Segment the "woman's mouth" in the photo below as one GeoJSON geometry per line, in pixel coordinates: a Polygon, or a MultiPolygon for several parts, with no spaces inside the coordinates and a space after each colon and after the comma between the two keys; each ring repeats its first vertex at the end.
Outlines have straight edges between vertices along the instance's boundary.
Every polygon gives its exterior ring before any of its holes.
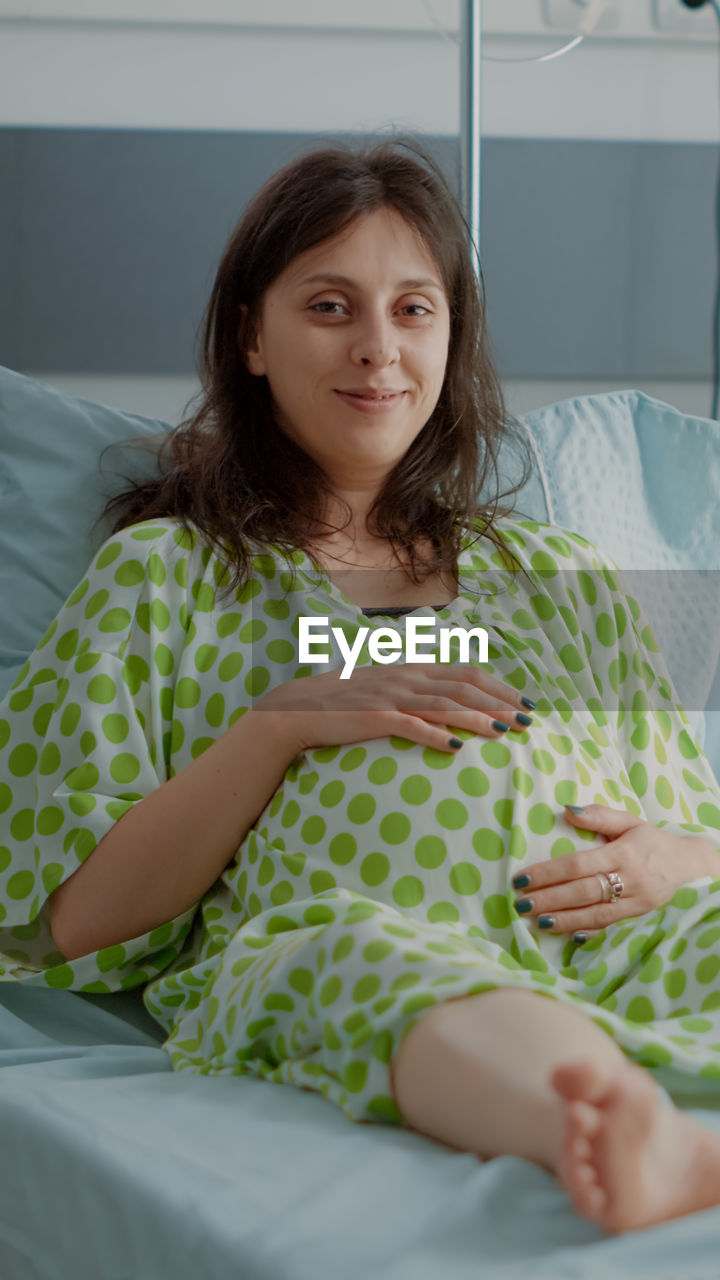
{"type": "Polygon", "coordinates": [[[369,397],[341,391],[336,391],[339,397],[352,408],[363,413],[375,414],[389,412],[400,403],[405,393],[404,391],[380,397],[369,397]]]}

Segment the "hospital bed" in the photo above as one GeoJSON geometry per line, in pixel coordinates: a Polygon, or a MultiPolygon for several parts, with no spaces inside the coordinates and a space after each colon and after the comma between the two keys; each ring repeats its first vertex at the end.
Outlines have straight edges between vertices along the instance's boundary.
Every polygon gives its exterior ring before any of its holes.
{"type": "MultiPolygon", "coordinates": [[[[611,1275],[668,1280],[719,1280],[720,1208],[645,1231],[611,1239],[573,1212],[566,1196],[548,1173],[514,1156],[483,1163],[401,1128],[354,1124],[322,1096],[252,1078],[175,1074],[160,1047],[163,1032],[144,1010],[139,990],[104,996],[0,983],[0,1129],[3,1147],[0,1208],[0,1273],[4,1280],[285,1280],[528,1280],[605,1280],[611,1275]]],[[[720,769],[719,591],[712,589],[720,556],[720,425],[689,417],[635,390],[567,400],[529,414],[520,424],[533,450],[533,473],[515,503],[524,516],[577,529],[613,557],[648,613],[689,716],[718,776],[720,769]]],[[[0,371],[0,697],[80,577],[110,528],[92,528],[106,498],[124,484],[123,477],[152,474],[153,454],[129,448],[131,438],[157,443],[168,425],[79,399],[6,369],[0,371]]],[[[514,482],[520,462],[511,449],[501,455],[501,478],[514,482]]],[[[710,1095],[700,1120],[720,1132],[710,1095]]]]}

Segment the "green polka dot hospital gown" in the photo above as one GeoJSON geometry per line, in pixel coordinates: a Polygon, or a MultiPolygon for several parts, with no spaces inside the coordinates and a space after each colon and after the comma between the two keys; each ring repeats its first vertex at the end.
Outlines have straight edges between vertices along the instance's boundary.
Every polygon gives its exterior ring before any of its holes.
{"type": "MultiPolygon", "coordinates": [[[[319,1092],[357,1122],[403,1123],[391,1090],[390,1064],[410,1026],[437,1002],[501,987],[520,987],[578,1006],[619,1043],[630,1058],[652,1069],[668,1067],[706,1091],[720,1076],[720,879],[692,880],[661,908],[618,923],[577,946],[569,934],[549,934],[515,911],[512,879],[524,866],[604,842],[595,832],[570,828],[563,805],[603,802],[678,833],[699,832],[720,843],[720,789],[690,725],[638,604],[623,592],[614,564],[576,532],[505,516],[495,526],[532,579],[532,584],[479,532],[464,535],[457,599],[437,612],[427,606],[397,618],[363,614],[303,552],[253,546],[253,578],[220,602],[229,571],[196,531],[171,518],[137,524],[106,540],[0,705],[0,979],[102,994],[142,986],[145,1007],[168,1033],[163,1046],[176,1070],[255,1076],[319,1092]],[[50,936],[48,895],[75,871],[124,812],[197,758],[267,690],[290,679],[341,668],[344,660],[332,641],[318,647],[331,661],[299,664],[298,617],[326,617],[351,640],[360,626],[401,631],[412,615],[433,617],[438,629],[483,626],[488,634],[488,672],[537,702],[533,726],[494,741],[462,730],[463,748],[451,755],[395,736],[308,750],[296,757],[224,872],[192,909],[140,936],[67,963],[50,936]]],[[[451,639],[450,661],[463,660],[451,639]]],[[[359,664],[374,661],[365,645],[359,664]]]]}

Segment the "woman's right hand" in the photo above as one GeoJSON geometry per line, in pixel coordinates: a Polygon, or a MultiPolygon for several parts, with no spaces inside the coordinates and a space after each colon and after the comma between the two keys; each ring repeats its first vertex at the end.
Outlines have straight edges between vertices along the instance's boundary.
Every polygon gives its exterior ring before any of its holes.
{"type": "Polygon", "coordinates": [[[255,710],[279,712],[288,718],[288,730],[297,753],[316,747],[343,744],[395,735],[451,754],[455,749],[448,742],[454,728],[464,730],[489,738],[501,738],[506,730],[497,730],[492,723],[497,720],[522,733],[528,725],[515,717],[526,714],[521,694],[500,680],[491,677],[478,665],[454,663],[426,667],[415,664],[357,666],[349,680],[340,679],[340,670],[285,681],[255,701],[255,710]]]}

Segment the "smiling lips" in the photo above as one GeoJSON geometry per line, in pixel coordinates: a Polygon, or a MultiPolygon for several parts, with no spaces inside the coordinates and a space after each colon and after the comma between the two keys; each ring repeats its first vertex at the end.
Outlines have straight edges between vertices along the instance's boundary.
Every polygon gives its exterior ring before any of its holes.
{"type": "Polygon", "coordinates": [[[338,397],[357,412],[368,414],[373,416],[379,413],[389,413],[400,404],[401,399],[405,396],[405,392],[380,392],[371,388],[362,392],[335,392],[338,397]]]}
{"type": "Polygon", "coordinates": [[[375,391],[355,392],[336,391],[340,398],[351,407],[365,413],[375,414],[386,412],[396,407],[404,395],[404,391],[394,392],[379,392],[375,391]]]}
{"type": "Polygon", "coordinates": [[[369,399],[379,399],[404,393],[399,389],[366,386],[362,388],[343,389],[339,394],[347,394],[369,399]]]}

